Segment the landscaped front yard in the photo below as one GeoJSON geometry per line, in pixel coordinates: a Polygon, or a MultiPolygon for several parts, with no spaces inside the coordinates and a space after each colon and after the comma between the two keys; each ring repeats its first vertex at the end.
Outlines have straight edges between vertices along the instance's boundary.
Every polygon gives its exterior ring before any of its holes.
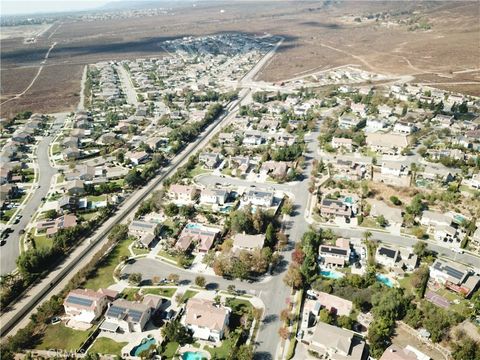
{"type": "Polygon", "coordinates": [[[106,354],[119,356],[123,355],[121,353],[122,348],[127,345],[127,342],[116,342],[110,338],[99,337],[95,341],[92,347],[88,351],[88,353],[93,353],[106,354]]]}
{"type": "Polygon", "coordinates": [[[90,331],[84,331],[74,330],[70,328],[63,325],[63,323],[52,325],[48,325],[46,328],[41,341],[36,348],[41,350],[58,349],[62,349],[70,351],[74,351],[80,348],[81,345],[83,344],[90,334],[90,331]]]}
{"type": "Polygon", "coordinates": [[[99,265],[96,270],[96,273],[88,280],[84,286],[86,288],[97,290],[100,288],[105,288],[114,283],[113,274],[116,266],[120,264],[122,256],[129,256],[130,254],[128,247],[132,241],[129,237],[119,243],[105,259],[99,265]]]}
{"type": "Polygon", "coordinates": [[[171,298],[176,291],[178,289],[174,288],[146,288],[142,290],[143,295],[144,294],[152,294],[161,296],[169,298],[171,298]]]}

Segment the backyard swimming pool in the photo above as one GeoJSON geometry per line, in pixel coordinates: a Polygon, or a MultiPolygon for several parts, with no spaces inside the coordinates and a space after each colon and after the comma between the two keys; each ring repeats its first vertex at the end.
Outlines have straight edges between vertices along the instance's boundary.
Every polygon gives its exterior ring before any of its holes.
{"type": "Polygon", "coordinates": [[[321,273],[320,274],[325,277],[331,279],[338,279],[344,277],[344,274],[341,273],[336,271],[330,270],[323,270],[319,272],[321,273]]]}
{"type": "Polygon", "coordinates": [[[153,338],[148,338],[150,339],[144,338],[140,344],[136,346],[130,351],[130,355],[133,356],[138,356],[144,351],[149,349],[152,345],[156,345],[156,340],[153,338]]]}
{"type": "Polygon", "coordinates": [[[182,354],[182,360],[201,360],[205,359],[201,352],[184,352],[186,353],[182,354]]]}
{"type": "Polygon", "coordinates": [[[186,228],[191,229],[197,229],[201,228],[201,224],[195,223],[190,223],[186,225],[186,228]]]}
{"type": "Polygon", "coordinates": [[[391,288],[395,286],[394,285],[392,281],[387,277],[383,275],[378,274],[377,276],[376,274],[376,279],[380,282],[387,286],[391,288]]]}

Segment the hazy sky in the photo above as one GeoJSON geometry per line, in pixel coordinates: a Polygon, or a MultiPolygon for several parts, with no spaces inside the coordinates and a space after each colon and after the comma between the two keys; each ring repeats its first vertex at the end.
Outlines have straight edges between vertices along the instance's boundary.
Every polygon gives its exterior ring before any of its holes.
{"type": "Polygon", "coordinates": [[[103,5],[111,1],[109,0],[46,0],[1,0],[0,3],[1,14],[7,15],[14,14],[27,14],[51,12],[56,12],[91,9],[103,5]]]}

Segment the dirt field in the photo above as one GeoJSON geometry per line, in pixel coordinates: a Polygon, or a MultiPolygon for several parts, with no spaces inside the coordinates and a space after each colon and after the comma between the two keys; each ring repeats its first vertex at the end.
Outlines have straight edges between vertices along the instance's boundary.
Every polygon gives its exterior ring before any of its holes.
{"type": "MultiPolygon", "coordinates": [[[[200,2],[196,7],[174,8],[170,14],[117,20],[79,21],[68,20],[55,24],[32,44],[23,44],[23,38],[1,39],[2,55],[2,70],[34,65],[39,66],[52,43],[57,42],[48,59],[46,69],[25,97],[2,106],[1,115],[7,115],[34,105],[52,111],[74,106],[76,98],[72,94],[78,91],[81,74],[77,66],[104,60],[157,56],[162,50],[159,43],[170,38],[211,34],[228,31],[238,31],[258,34],[269,33],[285,36],[284,44],[259,77],[264,80],[275,81],[286,79],[315,70],[348,64],[357,64],[364,69],[383,73],[416,75],[420,81],[441,82],[442,86],[477,93],[480,86],[478,75],[480,52],[478,42],[480,9],[477,2],[357,2],[342,2],[329,5],[316,1],[306,2],[260,2],[200,2]],[[414,10],[431,25],[431,29],[410,31],[402,22],[410,20],[414,10]],[[351,19],[388,11],[388,21],[345,21],[346,15],[351,19]],[[460,71],[477,69],[473,72],[455,73],[460,71]],[[70,65],[74,66],[71,72],[65,69],[70,65]],[[48,83],[53,84],[46,93],[48,83]],[[41,100],[35,98],[41,94],[41,100]]],[[[18,93],[19,83],[27,83],[32,73],[17,71],[17,77],[2,72],[2,97],[18,93]]]]}
{"type": "Polygon", "coordinates": [[[443,360],[446,358],[439,351],[431,347],[427,346],[416,337],[409,332],[405,327],[397,326],[395,335],[392,339],[392,343],[401,347],[406,347],[407,345],[411,345],[429,356],[434,360],[443,360]]]}

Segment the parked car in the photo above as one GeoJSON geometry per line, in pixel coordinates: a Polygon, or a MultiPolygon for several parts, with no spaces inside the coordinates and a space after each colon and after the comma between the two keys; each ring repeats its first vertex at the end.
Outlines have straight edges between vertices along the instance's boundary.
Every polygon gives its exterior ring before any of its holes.
{"type": "Polygon", "coordinates": [[[52,325],[61,322],[61,318],[59,317],[53,317],[50,322],[52,325]]]}

